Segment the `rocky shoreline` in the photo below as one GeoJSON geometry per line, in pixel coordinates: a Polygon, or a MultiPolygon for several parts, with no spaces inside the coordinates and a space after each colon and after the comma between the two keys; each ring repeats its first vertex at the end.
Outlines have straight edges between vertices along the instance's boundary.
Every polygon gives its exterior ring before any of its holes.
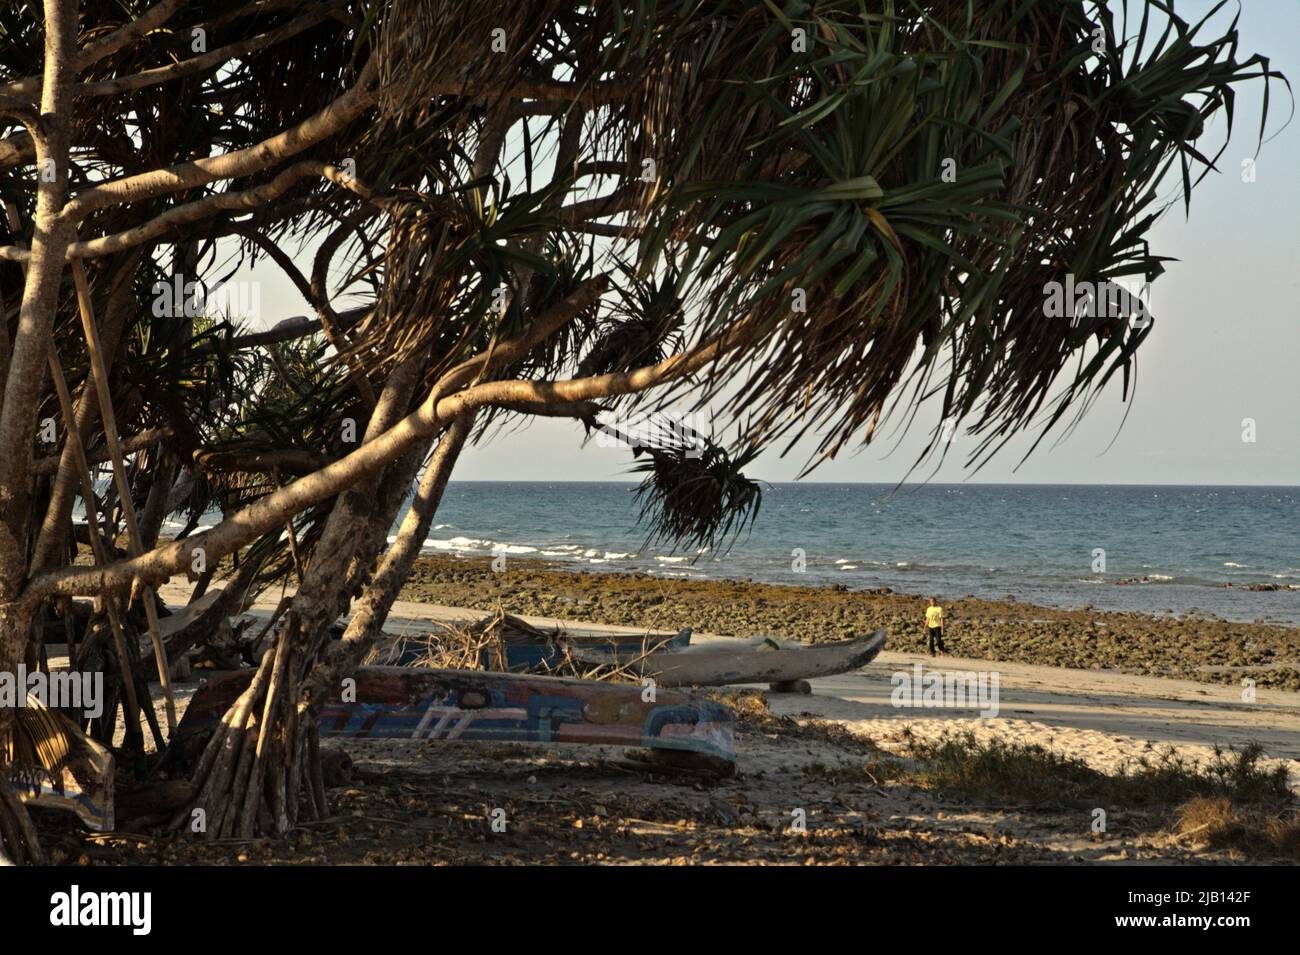
{"type": "MultiPolygon", "coordinates": [[[[665,629],[689,626],[699,631],[742,637],[766,634],[813,643],[837,640],[885,626],[891,650],[924,651],[923,597],[893,593],[886,590],[850,591],[842,587],[805,587],[722,580],[673,580],[646,574],[575,571],[547,561],[511,557],[505,572],[493,572],[490,558],[438,557],[420,559],[401,594],[401,599],[587,621],[665,629]]],[[[1067,610],[969,597],[945,603],[947,646],[952,654],[964,657],[1190,679],[1208,683],[1235,684],[1249,677],[1259,686],[1300,691],[1300,629],[1271,624],[1233,622],[1198,616],[1160,616],[1086,608],[1067,610]]]]}

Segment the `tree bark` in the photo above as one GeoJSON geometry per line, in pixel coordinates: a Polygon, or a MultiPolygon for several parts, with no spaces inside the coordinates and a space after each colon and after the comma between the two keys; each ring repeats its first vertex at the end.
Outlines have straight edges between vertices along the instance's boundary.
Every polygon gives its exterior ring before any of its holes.
{"type": "Polygon", "coordinates": [[[70,95],[67,90],[74,76],[78,22],[75,0],[45,0],[45,54],[40,123],[33,133],[39,177],[30,257],[0,416],[0,489],[0,604],[15,599],[27,571],[25,554],[30,514],[28,506],[29,478],[37,414],[66,249],[73,231],[59,218],[67,192],[70,95]]]}
{"type": "MultiPolygon", "coordinates": [[[[253,836],[264,807],[279,835],[286,832],[293,814],[287,805],[288,791],[300,792],[304,765],[297,724],[315,720],[310,710],[303,711],[297,693],[286,691],[286,682],[295,690],[318,656],[330,625],[347,605],[349,569],[366,542],[375,539],[371,531],[382,472],[340,494],[330,514],[307,573],[291,603],[272,651],[264,656],[252,684],[237,701],[208,744],[193,778],[199,793],[192,808],[203,810],[210,822],[205,835],[212,839],[238,834],[245,839],[253,836]],[[265,787],[266,753],[276,745],[288,754],[288,765],[275,770],[270,796],[265,787]],[[252,723],[253,712],[260,712],[260,719],[252,723]]],[[[412,400],[420,371],[419,362],[410,359],[390,375],[367,426],[365,442],[377,438],[399,421],[412,400]]]]}
{"type": "Polygon", "coordinates": [[[442,437],[423,475],[411,506],[404,518],[393,545],[384,556],[376,572],[356,606],[337,653],[348,658],[339,662],[342,669],[339,676],[348,669],[348,661],[359,661],[378,635],[394,602],[419,555],[455,464],[474,425],[475,413],[471,412],[455,421],[442,437]]]}
{"type": "MultiPolygon", "coordinates": [[[[0,413],[0,533],[0,671],[16,673],[30,635],[35,607],[17,598],[28,573],[26,555],[30,517],[28,502],[36,420],[63,266],[63,255],[72,233],[59,219],[68,183],[69,101],[68,88],[74,76],[78,20],[75,0],[45,0],[45,62],[39,127],[33,130],[38,168],[46,173],[38,178],[32,249],[0,413]]],[[[0,797],[4,812],[23,833],[31,832],[25,809],[5,788],[0,797]]],[[[32,843],[24,852],[7,837],[7,854],[16,861],[41,861],[41,851],[32,834],[23,837],[32,843]]],[[[0,709],[0,742],[13,732],[16,713],[8,707],[0,709]]]]}

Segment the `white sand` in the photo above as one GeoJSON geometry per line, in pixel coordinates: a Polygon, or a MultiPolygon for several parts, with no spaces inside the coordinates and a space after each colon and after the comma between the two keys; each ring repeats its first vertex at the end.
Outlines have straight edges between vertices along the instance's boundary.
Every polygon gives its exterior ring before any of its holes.
{"type": "Polygon", "coordinates": [[[1287,762],[1293,786],[1300,784],[1300,693],[1257,689],[1254,703],[1243,702],[1241,687],[1210,685],[1191,681],[1020,664],[885,652],[863,671],[813,681],[814,697],[771,694],[768,699],[774,713],[796,715],[805,712],[839,723],[888,747],[899,740],[904,728],[925,739],[956,731],[970,731],[983,740],[995,736],[1011,741],[1037,744],[1082,760],[1100,770],[1114,771],[1137,759],[1171,747],[1184,756],[1203,760],[1211,755],[1215,745],[1240,747],[1257,741],[1269,757],[1287,762]],[[891,705],[892,673],[911,670],[918,661],[928,670],[996,672],[999,678],[999,711],[997,717],[983,718],[975,709],[904,709],[891,705]]]}

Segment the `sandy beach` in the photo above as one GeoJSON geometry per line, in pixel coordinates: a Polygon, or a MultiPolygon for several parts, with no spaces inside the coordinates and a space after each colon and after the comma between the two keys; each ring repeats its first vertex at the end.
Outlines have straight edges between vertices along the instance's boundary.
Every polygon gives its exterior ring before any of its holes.
{"type": "MultiPolygon", "coordinates": [[[[870,665],[857,672],[811,680],[812,695],[770,694],[767,701],[775,715],[830,722],[887,747],[907,730],[931,738],[966,730],[1046,747],[1078,758],[1103,771],[1114,772],[1156,749],[1170,746],[1192,758],[1208,758],[1215,745],[1238,748],[1258,741],[1271,757],[1287,762],[1294,784],[1300,785],[1300,692],[1258,689],[1253,703],[1243,702],[1241,688],[1160,677],[984,660],[948,655],[932,658],[922,654],[886,650],[870,665]],[[927,670],[998,673],[1000,686],[1000,713],[987,719],[974,710],[900,708],[891,704],[891,674],[910,671],[918,663],[927,670]]],[[[431,623],[468,623],[483,617],[481,612],[466,608],[398,600],[385,630],[394,634],[427,632],[431,623]]],[[[641,628],[548,616],[522,615],[535,626],[574,633],[601,632],[645,633],[641,628]]],[[[703,648],[736,647],[736,638],[707,632],[692,634],[692,645],[703,648]]],[[[264,598],[255,606],[263,612],[273,609],[275,601],[264,598]]]]}
{"type": "MultiPolygon", "coordinates": [[[[353,760],[350,774],[330,782],[335,815],[282,842],[200,844],[126,832],[87,840],[68,834],[59,845],[67,861],[238,863],[616,862],[633,864],[766,863],[1230,862],[1246,858],[1234,849],[1209,846],[1178,832],[1171,806],[1106,804],[1107,831],[1093,832],[1093,809],[1063,797],[1054,803],[980,799],[927,786],[895,771],[913,764],[914,746],[970,733],[975,741],[1037,746],[1105,774],[1124,773],[1145,760],[1176,757],[1204,764],[1219,748],[1263,747],[1265,768],[1284,766],[1293,788],[1300,784],[1300,693],[1264,688],[1247,704],[1239,687],[1171,678],[889,650],[858,672],[813,680],[810,695],[771,693],[764,687],[728,689],[721,694],[737,708],[736,776],[722,780],[665,777],[629,769],[622,752],[608,747],[367,741],[334,742],[353,760]],[[900,708],[892,703],[893,677],[919,665],[927,671],[966,671],[998,677],[998,714],[987,718],[972,709],[900,708]],[[506,833],[493,832],[484,820],[503,807],[511,823],[506,833]],[[798,812],[806,829],[791,827],[798,812]]],[[[395,605],[385,631],[396,635],[425,633],[441,624],[471,622],[484,614],[478,609],[403,600],[395,605]]],[[[644,633],[647,629],[546,615],[526,615],[533,625],[580,631],[644,633]]],[[[736,646],[734,636],[699,631],[691,642],[702,647],[736,646]]],[[[181,713],[204,672],[176,686],[181,713]]],[[[173,607],[186,599],[188,586],[172,584],[161,593],[173,607]]],[[[280,596],[264,594],[249,611],[264,618],[280,596]]]]}
{"type": "MultiPolygon", "coordinates": [[[[813,695],[770,694],[769,701],[774,714],[829,721],[884,745],[907,730],[929,737],[968,730],[1041,745],[1077,757],[1104,771],[1114,771],[1156,748],[1170,746],[1194,758],[1208,757],[1215,745],[1238,748],[1257,741],[1271,757],[1288,762],[1293,781],[1300,786],[1300,692],[1259,687],[1246,703],[1241,685],[974,658],[953,654],[930,658],[924,654],[888,649],[860,672],[812,680],[813,695]],[[918,664],[929,670],[999,674],[1000,708],[997,717],[983,718],[974,710],[899,708],[890,703],[892,673],[909,671],[918,664]]],[[[395,635],[427,633],[433,624],[469,624],[485,615],[481,609],[407,600],[396,601],[384,631],[395,635]]],[[[664,626],[635,627],[611,622],[552,615],[520,614],[533,625],[574,633],[603,632],[636,634],[670,629],[664,626]]],[[[695,631],[692,646],[723,648],[737,645],[736,635],[695,631]]],[[[279,591],[262,595],[250,609],[257,617],[271,613],[279,599],[279,591]]],[[[188,584],[165,587],[160,594],[174,606],[188,599],[188,584]]],[[[891,630],[887,648],[904,641],[891,630]]],[[[570,575],[579,586],[589,575],[570,575]]]]}

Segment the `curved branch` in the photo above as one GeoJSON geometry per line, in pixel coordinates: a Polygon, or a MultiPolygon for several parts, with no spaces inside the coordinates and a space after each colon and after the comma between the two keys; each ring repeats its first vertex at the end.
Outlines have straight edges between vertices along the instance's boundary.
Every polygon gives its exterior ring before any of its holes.
{"type": "MultiPolygon", "coordinates": [[[[224,346],[232,351],[272,345],[313,335],[322,330],[319,319],[306,316],[294,316],[278,323],[269,330],[234,336],[224,346]]],[[[349,328],[363,320],[371,311],[374,306],[360,306],[338,314],[341,327],[349,328]]],[[[217,351],[217,346],[211,340],[200,343],[192,353],[196,356],[217,351]]]]}
{"type": "Polygon", "coordinates": [[[384,468],[422,440],[432,437],[452,419],[471,407],[459,396],[471,393],[476,406],[488,404],[493,394],[472,388],[453,397],[461,399],[445,408],[447,391],[490,361],[504,365],[514,362],[598,300],[609,282],[606,276],[587,283],[535,321],[529,333],[495,346],[491,353],[462,363],[437,382],[420,408],[345,457],[258,500],[203,533],[153,549],[147,553],[98,568],[68,567],[36,577],[23,592],[22,599],[34,603],[59,594],[106,593],[128,589],[138,577],[145,585],[160,582],[192,565],[194,548],[201,548],[209,565],[249,543],[301,511],[329,499],[384,468]]]}
{"type": "Polygon", "coordinates": [[[302,122],[253,146],[212,157],[204,158],[111,181],[88,189],[66,204],[61,215],[63,221],[75,224],[96,210],[115,204],[124,204],[205,185],[211,182],[250,175],[268,169],[287,157],[297,154],[342,130],[372,106],[378,98],[374,88],[377,71],[376,61],[372,58],[361,71],[354,86],[323,109],[302,122]]]}
{"type": "Polygon", "coordinates": [[[539,404],[573,404],[640,392],[695,372],[742,342],[748,333],[748,318],[738,323],[729,330],[693,350],[676,354],[657,364],[632,371],[561,381],[509,380],[484,382],[438,400],[434,396],[415,414],[433,422],[445,422],[476,408],[494,406],[508,409],[539,404]]]}
{"type": "Polygon", "coordinates": [[[272,46],[305,31],[329,18],[342,4],[341,0],[335,0],[276,29],[164,67],[159,67],[108,80],[78,83],[72,87],[72,94],[77,97],[92,96],[109,96],[167,82],[217,67],[231,59],[272,46]]]}
{"type": "Polygon", "coordinates": [[[35,160],[35,146],[31,134],[25,130],[19,130],[0,140],[0,170],[27,164],[35,160]]]}
{"type": "Polygon", "coordinates": [[[233,221],[227,225],[230,233],[241,237],[254,244],[278,265],[282,271],[293,283],[307,303],[311,304],[311,286],[292,258],[272,239],[250,223],[233,221]]]}
{"type": "Polygon", "coordinates": [[[203,533],[158,548],[146,554],[97,568],[68,568],[37,577],[22,594],[23,601],[35,603],[53,596],[116,592],[130,587],[135,579],[152,586],[190,567],[197,547],[210,563],[239,549],[301,511],[329,499],[383,469],[422,440],[432,437],[456,418],[480,407],[516,405],[520,402],[572,402],[632,393],[662,384],[696,371],[742,341],[746,333],[744,321],[693,352],[680,353],[658,364],[630,372],[563,381],[492,381],[440,398],[440,382],[419,409],[348,456],[257,501],[203,533]]]}
{"type": "MultiPolygon", "coordinates": [[[[268,183],[244,191],[218,193],[168,210],[141,225],[111,235],[73,243],[66,253],[67,259],[99,257],[161,237],[174,226],[195,221],[222,211],[255,209],[271,201],[290,189],[298,180],[308,176],[318,175],[367,199],[372,198],[369,190],[337,167],[314,160],[301,160],[284,170],[268,183]]],[[[10,247],[0,248],[0,257],[11,258],[10,247]]]]}
{"type": "Polygon", "coordinates": [[[345,356],[349,377],[358,394],[369,408],[375,408],[377,398],[358,357],[351,354],[351,342],[343,330],[339,328],[338,314],[333,307],[328,289],[328,270],[334,255],[347,238],[360,224],[364,210],[357,209],[348,214],[324,240],[318,249],[313,264],[308,300],[316,309],[322,329],[330,343],[339,355],[345,356]]]}
{"type": "Polygon", "coordinates": [[[138,38],[158,28],[169,19],[183,4],[186,0],[163,0],[132,21],[105,37],[86,46],[76,58],[76,71],[81,71],[128,45],[138,38]]]}
{"type": "MultiPolygon", "coordinates": [[[[174,437],[174,431],[169,425],[145,430],[120,441],[122,454],[128,455],[150,447],[161,441],[174,437]]],[[[59,470],[62,454],[37,459],[33,462],[31,470],[34,475],[46,475],[55,473],[59,470]]],[[[107,447],[101,447],[95,450],[86,450],[86,462],[91,465],[106,463],[112,458],[107,447]]],[[[87,388],[94,388],[91,383],[87,388]]]]}
{"type": "Polygon", "coordinates": [[[607,195],[587,200],[582,200],[563,207],[559,210],[564,222],[580,222],[628,211],[636,206],[637,188],[629,185],[607,195]]]}
{"type": "MultiPolygon", "coordinates": [[[[135,20],[82,49],[73,59],[73,71],[79,72],[128,45],[138,38],[162,25],[181,7],[186,0],[162,0],[135,20]]],[[[40,76],[33,75],[0,87],[0,94],[7,96],[26,96],[35,97],[42,89],[42,80],[40,76]]]]}

